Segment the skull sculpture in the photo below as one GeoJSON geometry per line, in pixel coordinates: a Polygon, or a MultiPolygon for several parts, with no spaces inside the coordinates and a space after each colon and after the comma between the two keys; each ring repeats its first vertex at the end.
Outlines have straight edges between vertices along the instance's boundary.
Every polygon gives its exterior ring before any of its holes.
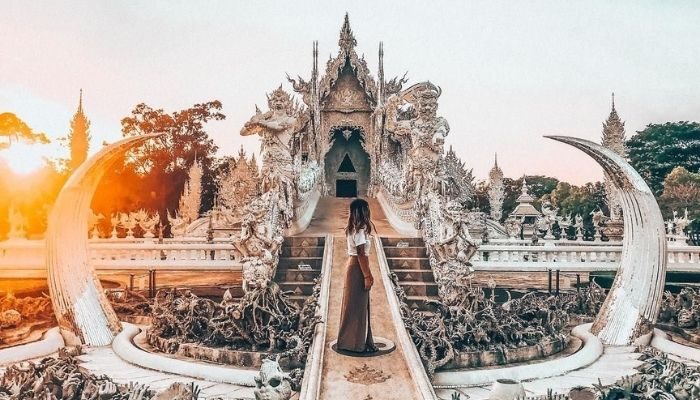
{"type": "Polygon", "coordinates": [[[259,375],[255,380],[257,388],[254,391],[256,400],[290,400],[292,393],[292,389],[290,379],[288,374],[284,373],[280,367],[277,359],[265,359],[262,364],[259,375]]]}

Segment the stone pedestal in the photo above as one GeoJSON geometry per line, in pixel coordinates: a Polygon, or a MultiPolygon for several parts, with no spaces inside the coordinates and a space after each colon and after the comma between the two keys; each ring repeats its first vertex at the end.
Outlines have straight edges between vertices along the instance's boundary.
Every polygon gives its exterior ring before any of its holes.
{"type": "Polygon", "coordinates": [[[605,226],[601,228],[602,233],[607,237],[611,240],[609,241],[618,242],[622,241],[624,230],[624,225],[622,220],[610,220],[605,223],[605,226]]]}

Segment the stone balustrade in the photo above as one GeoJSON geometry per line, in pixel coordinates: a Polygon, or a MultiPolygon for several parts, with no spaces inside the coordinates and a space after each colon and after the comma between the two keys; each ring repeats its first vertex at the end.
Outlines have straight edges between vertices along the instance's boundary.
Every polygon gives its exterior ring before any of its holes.
{"type": "MultiPolygon", "coordinates": [[[[161,244],[157,240],[141,239],[96,239],[90,241],[91,261],[98,270],[152,269],[173,270],[241,270],[241,263],[234,252],[234,248],[229,239],[216,238],[211,244],[203,238],[179,238],[175,239],[164,239],[161,244]]],[[[564,271],[614,271],[618,267],[622,251],[622,245],[607,242],[541,241],[535,245],[528,241],[492,240],[485,244],[481,244],[472,262],[476,270],[489,271],[545,271],[550,268],[564,271]]],[[[0,242],[0,277],[44,276],[44,242],[40,240],[11,240],[0,242]]],[[[686,272],[700,272],[700,246],[677,246],[669,245],[667,254],[669,271],[686,272]]]]}
{"type": "MultiPolygon", "coordinates": [[[[569,245],[560,244],[526,245],[521,243],[511,244],[496,244],[488,243],[480,246],[472,262],[476,270],[493,271],[534,271],[548,269],[557,269],[563,271],[613,271],[618,268],[622,253],[622,245],[585,244],[569,245]]],[[[700,272],[700,246],[668,246],[668,271],[685,272],[700,272]]]]}
{"type": "MultiPolygon", "coordinates": [[[[220,240],[210,243],[193,239],[185,239],[179,242],[174,239],[160,243],[156,241],[99,239],[90,241],[90,260],[96,269],[103,270],[242,270],[242,265],[229,241],[225,242],[220,240]]],[[[45,250],[43,241],[33,240],[0,241],[0,278],[45,277],[45,250]]]]}

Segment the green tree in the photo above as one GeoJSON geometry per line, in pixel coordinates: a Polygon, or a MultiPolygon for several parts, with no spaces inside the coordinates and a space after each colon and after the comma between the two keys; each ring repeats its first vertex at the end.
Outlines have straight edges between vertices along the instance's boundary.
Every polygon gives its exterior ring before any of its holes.
{"type": "Polygon", "coordinates": [[[700,123],[683,121],[673,123],[669,122],[662,124],[650,124],[643,130],[626,142],[629,149],[629,158],[632,165],[642,176],[657,196],[662,193],[664,178],[677,166],[682,166],[687,170],[695,173],[700,172],[700,123]]]}
{"type": "Polygon", "coordinates": [[[205,130],[205,125],[212,120],[223,120],[226,116],[220,112],[222,105],[218,100],[205,103],[197,104],[184,110],[168,113],[142,103],[137,105],[128,117],[122,119],[122,132],[125,137],[161,132],[166,133],[156,140],[152,140],[128,153],[120,165],[111,173],[105,176],[93,200],[93,205],[96,210],[106,215],[116,211],[131,211],[137,208],[144,208],[159,212],[164,220],[166,210],[175,211],[187,177],[187,173],[195,158],[201,163],[203,170],[202,187],[202,211],[211,208],[216,190],[214,176],[214,155],[218,149],[205,130]]]}
{"type": "Polygon", "coordinates": [[[700,173],[692,173],[683,167],[679,166],[673,169],[666,177],[664,181],[662,194],[659,199],[659,204],[666,217],[671,217],[674,210],[681,213],[687,208],[691,217],[697,217],[700,212],[700,173]]]}
{"type": "Polygon", "coordinates": [[[566,182],[559,182],[554,190],[550,193],[542,197],[541,201],[549,200],[555,207],[559,208],[559,215],[571,215],[573,217],[578,214],[582,216],[584,220],[584,225],[590,228],[591,224],[591,212],[600,209],[607,214],[607,210],[604,199],[604,186],[602,182],[587,183],[582,186],[576,186],[566,182]]]}
{"type": "Polygon", "coordinates": [[[7,112],[3,113],[0,113],[0,137],[3,137],[7,139],[6,143],[0,142],[0,150],[8,148],[11,144],[13,139],[16,141],[22,141],[30,143],[40,143],[45,144],[50,142],[45,133],[38,132],[34,132],[31,127],[13,113],[7,112]]]}

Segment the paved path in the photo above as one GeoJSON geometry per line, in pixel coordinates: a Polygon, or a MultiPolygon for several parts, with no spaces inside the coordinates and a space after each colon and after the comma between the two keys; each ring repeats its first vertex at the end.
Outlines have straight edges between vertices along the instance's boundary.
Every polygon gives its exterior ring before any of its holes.
{"type": "MultiPolygon", "coordinates": [[[[307,230],[302,234],[306,236],[329,233],[335,236],[333,252],[326,345],[322,372],[321,399],[386,400],[409,400],[418,398],[405,361],[403,353],[400,348],[388,354],[376,357],[359,358],[341,355],[330,349],[330,343],[337,339],[344,280],[344,266],[347,258],[346,243],[343,230],[347,220],[349,199],[323,198],[318,205],[316,214],[307,230]],[[362,383],[354,383],[349,380],[356,380],[362,383]]],[[[396,332],[393,325],[385,292],[382,283],[375,248],[371,252],[370,262],[371,270],[375,278],[375,284],[371,292],[371,322],[374,335],[384,337],[396,343],[396,332]]],[[[381,236],[394,236],[398,234],[391,229],[377,202],[370,201],[373,220],[381,236]]]]}

